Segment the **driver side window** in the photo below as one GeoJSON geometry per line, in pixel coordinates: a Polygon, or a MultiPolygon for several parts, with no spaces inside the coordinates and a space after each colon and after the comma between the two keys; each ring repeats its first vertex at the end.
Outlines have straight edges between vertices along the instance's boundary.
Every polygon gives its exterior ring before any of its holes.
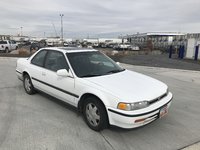
{"type": "Polygon", "coordinates": [[[50,71],[54,71],[56,72],[57,70],[64,69],[69,70],[69,67],[64,56],[61,52],[53,51],[49,51],[47,55],[44,67],[47,69],[52,70],[50,71]]]}

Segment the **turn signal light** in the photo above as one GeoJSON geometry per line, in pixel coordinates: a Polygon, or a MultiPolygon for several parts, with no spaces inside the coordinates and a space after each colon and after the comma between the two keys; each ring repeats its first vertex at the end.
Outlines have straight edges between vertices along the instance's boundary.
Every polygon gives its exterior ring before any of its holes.
{"type": "Polygon", "coordinates": [[[135,120],[135,123],[141,122],[145,121],[146,118],[141,118],[143,119],[139,119],[135,120]]]}
{"type": "Polygon", "coordinates": [[[118,105],[118,109],[125,110],[127,110],[127,104],[123,103],[119,103],[118,105]]]}

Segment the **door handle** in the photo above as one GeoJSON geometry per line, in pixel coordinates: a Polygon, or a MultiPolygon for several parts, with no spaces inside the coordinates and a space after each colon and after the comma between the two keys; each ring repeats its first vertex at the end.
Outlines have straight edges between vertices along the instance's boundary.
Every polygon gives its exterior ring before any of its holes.
{"type": "Polygon", "coordinates": [[[46,73],[44,72],[41,73],[43,74],[41,75],[46,76],[46,73]]]}

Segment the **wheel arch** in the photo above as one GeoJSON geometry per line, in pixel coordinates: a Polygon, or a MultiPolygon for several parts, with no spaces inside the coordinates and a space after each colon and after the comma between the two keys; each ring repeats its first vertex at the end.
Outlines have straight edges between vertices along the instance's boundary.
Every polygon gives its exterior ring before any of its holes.
{"type": "Polygon", "coordinates": [[[106,111],[107,112],[105,104],[100,97],[94,94],[90,93],[84,93],[80,98],[80,99],[78,103],[78,111],[82,112],[84,102],[87,97],[94,97],[98,99],[103,105],[106,111]]]}
{"type": "Polygon", "coordinates": [[[105,103],[101,100],[100,96],[94,95],[96,94],[88,93],[84,93],[81,97],[78,103],[78,111],[81,113],[83,113],[84,100],[85,101],[87,97],[92,97],[90,96],[97,98],[102,105],[103,105],[106,115],[106,120],[107,120],[105,128],[109,127],[110,123],[109,115],[108,114],[108,109],[107,111],[105,103]]]}
{"type": "Polygon", "coordinates": [[[24,80],[24,76],[27,75],[31,78],[30,73],[29,75],[28,70],[27,72],[26,70],[22,72],[22,77],[24,80]]]}
{"type": "Polygon", "coordinates": [[[26,71],[23,71],[22,73],[22,77],[24,88],[27,94],[32,95],[36,93],[34,86],[32,83],[30,74],[26,71]],[[25,83],[25,77],[28,76],[29,80],[30,81],[28,81],[30,85],[29,86],[29,90],[27,90],[25,85],[26,81],[25,83]]]}

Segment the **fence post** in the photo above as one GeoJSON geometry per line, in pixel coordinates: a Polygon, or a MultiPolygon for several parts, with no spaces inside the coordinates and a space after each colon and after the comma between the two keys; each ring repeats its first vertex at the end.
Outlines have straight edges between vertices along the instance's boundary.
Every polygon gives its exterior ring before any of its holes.
{"type": "Polygon", "coordinates": [[[195,47],[195,55],[194,60],[197,61],[198,59],[199,46],[199,45],[195,47]]]}
{"type": "Polygon", "coordinates": [[[172,52],[173,48],[172,50],[172,44],[169,49],[169,58],[173,57],[172,56],[172,52]]]}

